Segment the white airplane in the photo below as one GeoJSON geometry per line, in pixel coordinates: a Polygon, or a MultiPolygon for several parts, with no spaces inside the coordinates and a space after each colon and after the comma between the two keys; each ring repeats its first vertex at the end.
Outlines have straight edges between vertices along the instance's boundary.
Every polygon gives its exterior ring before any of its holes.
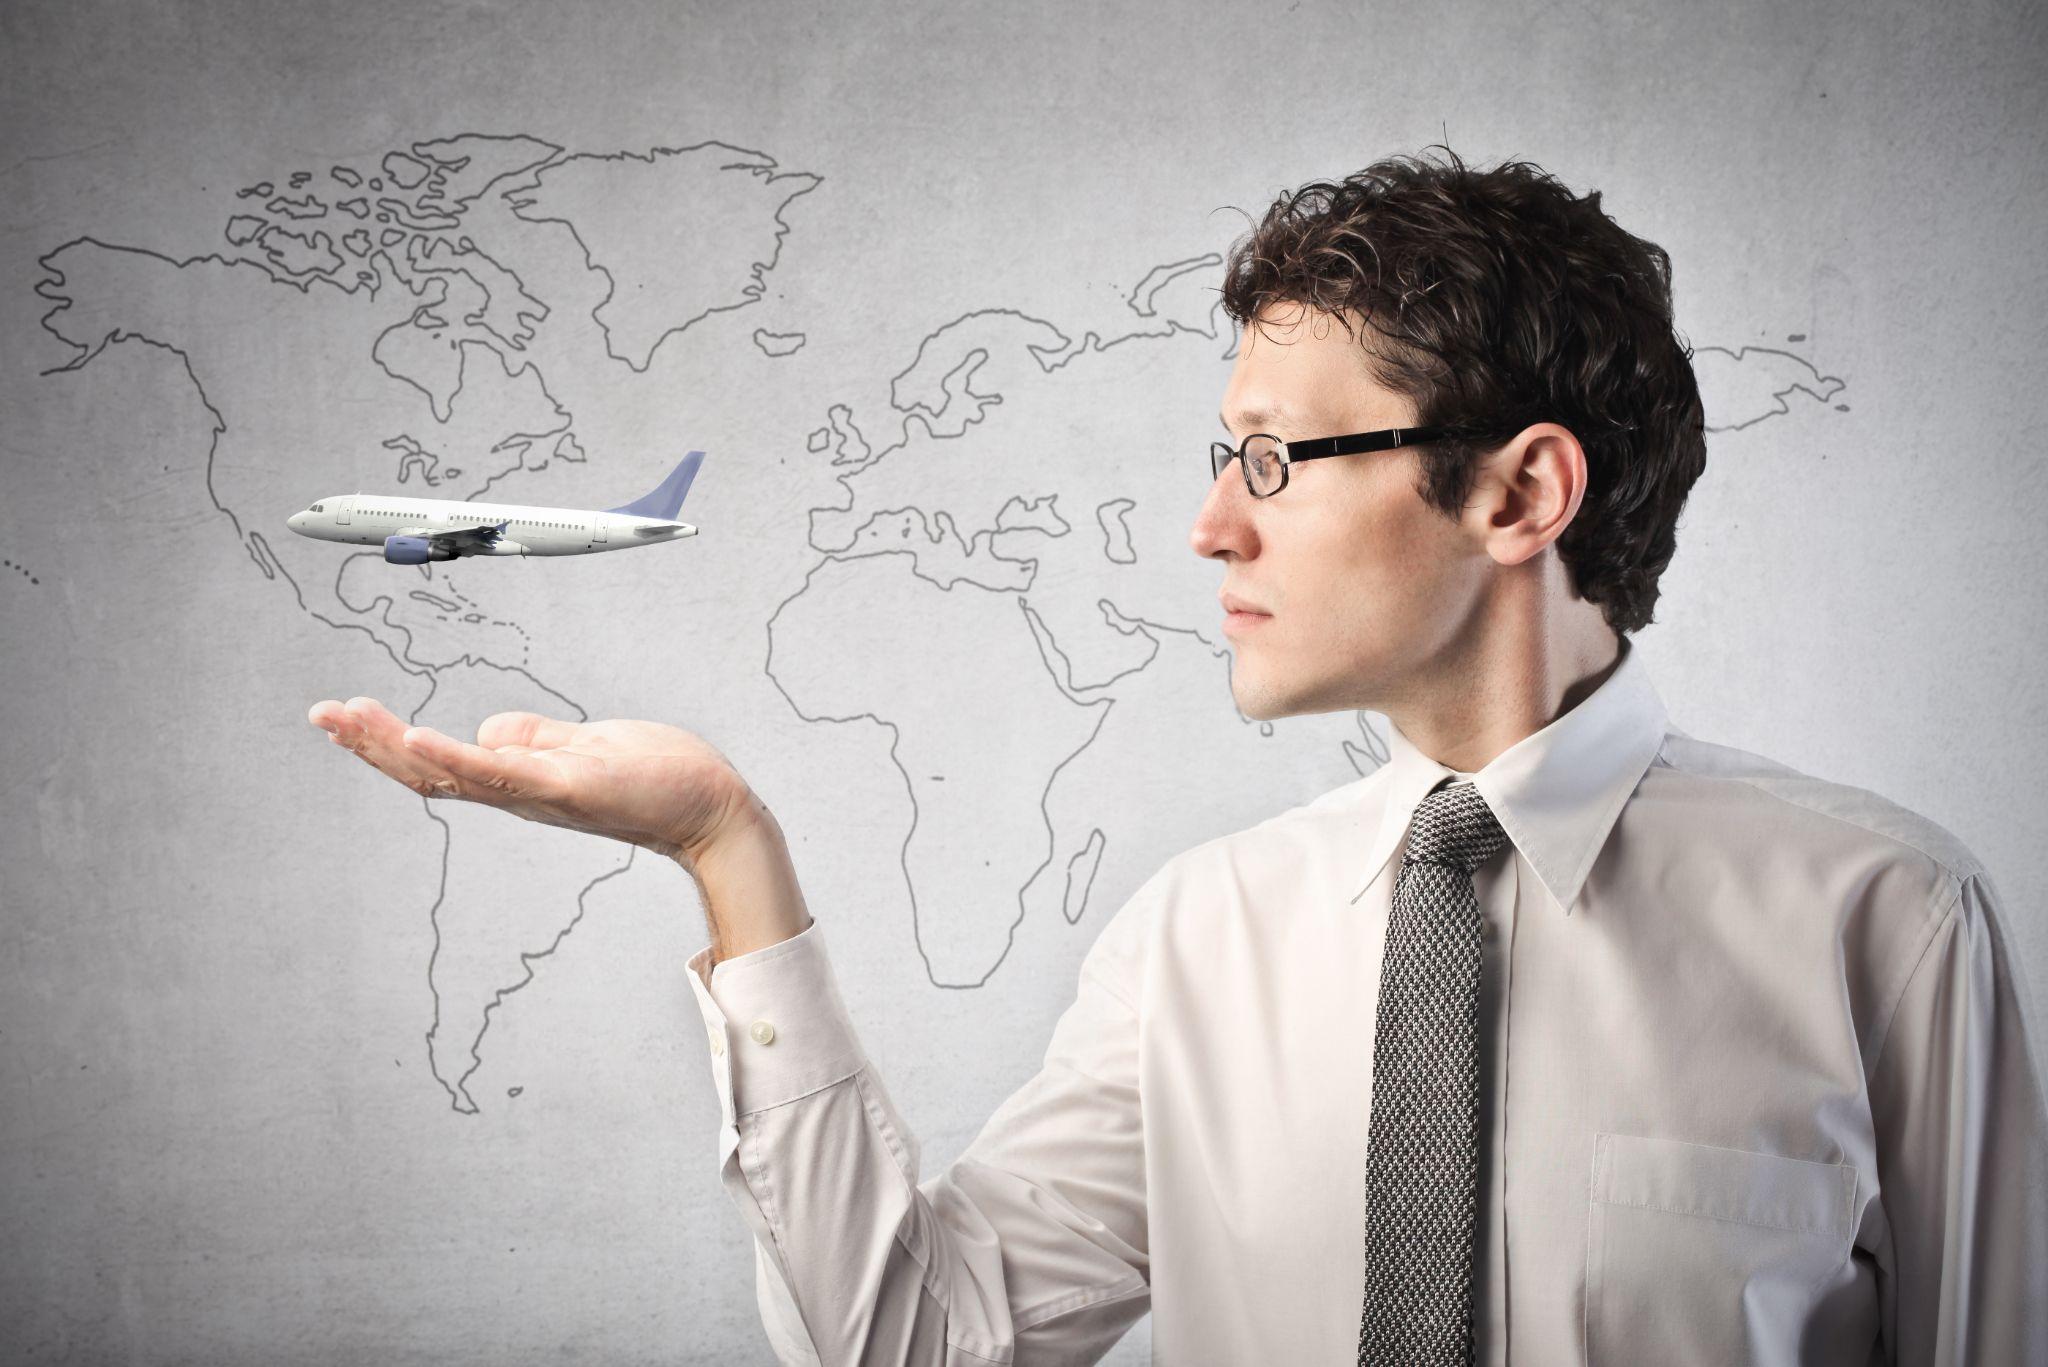
{"type": "Polygon", "coordinates": [[[291,530],[315,539],[352,544],[383,544],[384,559],[394,564],[418,564],[470,556],[555,556],[585,554],[654,544],[697,534],[696,526],[674,521],[705,453],[690,450],[655,490],[619,508],[593,510],[356,493],[322,499],[286,520],[291,530]]]}

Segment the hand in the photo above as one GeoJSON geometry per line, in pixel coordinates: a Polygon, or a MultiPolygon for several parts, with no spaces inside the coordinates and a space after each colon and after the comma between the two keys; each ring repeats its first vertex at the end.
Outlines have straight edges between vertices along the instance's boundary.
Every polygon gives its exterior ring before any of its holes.
{"type": "Polygon", "coordinates": [[[420,795],[473,801],[507,810],[525,819],[610,837],[677,859],[694,873],[697,858],[771,817],[724,755],[694,733],[667,725],[628,719],[575,724],[527,712],[500,712],[482,721],[475,745],[459,741],[426,727],[409,727],[374,699],[356,696],[345,705],[326,699],[309,708],[308,720],[329,732],[330,739],[420,795]]]}

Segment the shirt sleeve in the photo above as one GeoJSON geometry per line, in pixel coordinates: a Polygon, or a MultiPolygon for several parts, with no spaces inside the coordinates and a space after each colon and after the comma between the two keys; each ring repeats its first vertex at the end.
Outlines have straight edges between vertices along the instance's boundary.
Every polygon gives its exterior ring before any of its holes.
{"type": "Polygon", "coordinates": [[[1869,1082],[1878,1151],[1879,1193],[1890,1231],[1888,1250],[1880,1250],[1882,1331],[1889,1362],[1916,1367],[2048,1363],[2048,1110],[2001,908],[1990,878],[1981,872],[1962,881],[1948,915],[1938,922],[1903,990],[1869,1082]]]}
{"type": "Polygon", "coordinates": [[[819,924],[781,942],[703,969],[709,947],[689,960],[691,986],[704,1018],[721,1107],[720,1180],[755,1236],[757,1302],[770,1343],[783,1363],[1094,1363],[1150,1306],[1138,1061],[1135,934],[1142,903],[1136,896],[1105,927],[1083,962],[1076,996],[1056,1023],[1040,1069],[1002,1104],[954,1165],[919,1183],[920,1150],[858,1042],[828,961],[819,924]]]}

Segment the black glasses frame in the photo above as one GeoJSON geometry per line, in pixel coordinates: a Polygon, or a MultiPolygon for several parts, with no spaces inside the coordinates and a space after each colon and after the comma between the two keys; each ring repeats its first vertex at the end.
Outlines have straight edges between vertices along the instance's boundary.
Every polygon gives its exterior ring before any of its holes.
{"type": "Polygon", "coordinates": [[[1254,497],[1269,497],[1283,490],[1288,483],[1288,468],[1294,461],[1382,451],[1444,439],[1458,433],[1459,429],[1447,426],[1425,426],[1404,429],[1398,428],[1289,442],[1267,433],[1251,433],[1236,448],[1222,441],[1211,442],[1212,478],[1221,476],[1224,465],[1231,459],[1237,459],[1248,489],[1254,497]],[[1262,437],[1274,444],[1281,469],[1280,483],[1268,493],[1262,493],[1253,485],[1248,466],[1243,458],[1250,441],[1262,437]]]}

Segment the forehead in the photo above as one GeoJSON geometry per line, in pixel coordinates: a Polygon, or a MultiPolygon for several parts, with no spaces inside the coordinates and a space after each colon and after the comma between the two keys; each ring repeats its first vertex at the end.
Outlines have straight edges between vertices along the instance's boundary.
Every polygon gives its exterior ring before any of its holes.
{"type": "Polygon", "coordinates": [[[1243,331],[1238,354],[1223,398],[1220,416],[1232,430],[1257,431],[1282,423],[1296,427],[1373,409],[1394,397],[1372,376],[1360,338],[1364,320],[1354,314],[1344,318],[1290,301],[1267,305],[1243,331]]]}

